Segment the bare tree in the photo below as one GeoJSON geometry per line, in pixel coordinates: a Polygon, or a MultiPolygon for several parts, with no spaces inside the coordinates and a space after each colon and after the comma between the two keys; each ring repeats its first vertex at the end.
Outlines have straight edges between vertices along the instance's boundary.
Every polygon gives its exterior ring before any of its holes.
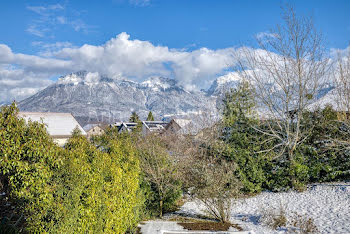
{"type": "Polygon", "coordinates": [[[201,118],[205,127],[195,136],[190,136],[179,138],[178,139],[176,148],[171,149],[174,157],[177,157],[177,161],[181,172],[181,176],[183,184],[191,198],[198,202],[205,207],[205,211],[212,217],[222,222],[229,222],[230,212],[234,199],[240,196],[241,183],[235,175],[235,171],[237,167],[236,163],[227,159],[225,153],[227,153],[227,146],[223,141],[218,138],[221,127],[218,123],[208,126],[210,120],[204,121],[204,115],[201,118]]]}
{"type": "Polygon", "coordinates": [[[177,177],[176,173],[177,169],[174,159],[171,158],[167,150],[163,141],[160,137],[156,135],[151,134],[140,139],[137,145],[139,152],[142,171],[143,171],[145,180],[152,184],[154,184],[156,188],[156,192],[159,199],[159,215],[161,218],[163,214],[164,204],[165,200],[168,194],[177,189],[179,189],[179,185],[177,182],[177,177]]]}
{"type": "Polygon", "coordinates": [[[350,47],[349,47],[345,55],[338,53],[338,56],[336,64],[336,68],[334,72],[336,88],[336,96],[337,110],[343,113],[343,117],[347,118],[349,116],[347,116],[350,112],[350,47]]]}
{"type": "Polygon", "coordinates": [[[278,25],[268,33],[265,33],[263,37],[257,37],[258,49],[244,48],[239,51],[240,55],[239,64],[237,73],[254,87],[260,115],[265,119],[263,128],[257,128],[256,130],[267,136],[271,141],[275,142],[274,146],[265,151],[274,151],[278,152],[277,157],[281,156],[285,156],[292,161],[294,152],[298,145],[304,141],[308,136],[310,132],[310,128],[302,126],[302,115],[314,102],[318,91],[322,85],[328,72],[329,60],[325,57],[325,53],[322,36],[315,28],[311,18],[306,17],[298,18],[297,17],[292,7],[287,6],[284,10],[283,18],[284,24],[278,25]]]}
{"type": "Polygon", "coordinates": [[[237,177],[233,176],[237,166],[233,161],[228,161],[220,155],[220,152],[215,149],[210,149],[211,146],[206,145],[197,146],[195,152],[197,153],[189,157],[184,172],[184,177],[189,188],[189,195],[194,199],[204,205],[206,212],[214,218],[222,222],[229,222],[230,212],[235,198],[239,197],[241,193],[240,192],[241,184],[237,177]]]}

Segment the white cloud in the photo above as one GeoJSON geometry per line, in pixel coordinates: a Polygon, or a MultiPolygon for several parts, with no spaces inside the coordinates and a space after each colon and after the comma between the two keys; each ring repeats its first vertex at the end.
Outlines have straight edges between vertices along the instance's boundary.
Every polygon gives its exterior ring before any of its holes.
{"type": "Polygon", "coordinates": [[[58,23],[62,24],[66,24],[67,20],[64,16],[60,16],[56,17],[56,18],[58,22],[58,23]]]}
{"type": "Polygon", "coordinates": [[[45,28],[38,29],[38,26],[34,24],[33,25],[29,25],[29,27],[25,30],[29,33],[36,36],[40,37],[44,37],[45,35],[45,31],[49,31],[45,28]]]}
{"type": "Polygon", "coordinates": [[[27,6],[27,9],[41,15],[45,15],[49,14],[50,11],[64,10],[64,7],[62,5],[58,4],[53,4],[55,5],[41,6],[27,6]]]}
{"type": "Polygon", "coordinates": [[[88,25],[81,19],[75,16],[80,15],[81,12],[71,9],[65,7],[59,4],[54,5],[40,6],[27,6],[27,9],[35,13],[36,17],[30,22],[26,30],[30,34],[40,37],[49,37],[53,38],[55,30],[53,30],[59,26],[62,27],[67,26],[71,28],[77,32],[83,32],[85,33],[90,32],[93,27],[88,25]]]}
{"type": "Polygon", "coordinates": [[[163,46],[156,46],[147,41],[134,40],[130,40],[129,35],[125,33],[121,33],[117,37],[110,40],[105,44],[100,46],[88,45],[84,45],[79,48],[66,48],[53,54],[57,58],[64,59],[72,62],[77,69],[82,70],[87,70],[107,75],[111,77],[130,77],[139,80],[152,75],[171,76],[179,81],[188,88],[194,87],[192,86],[204,83],[203,79],[211,78],[231,66],[234,60],[233,53],[235,49],[231,48],[216,50],[212,50],[205,48],[198,49],[190,52],[186,51],[173,49],[163,46]]]}
{"type": "Polygon", "coordinates": [[[150,5],[151,1],[152,0],[129,0],[129,3],[133,5],[141,7],[150,5]]]}
{"type": "Polygon", "coordinates": [[[7,100],[17,98],[14,92],[18,93],[20,98],[25,97],[25,93],[29,94],[29,88],[39,89],[50,83],[49,77],[61,75],[80,70],[86,70],[92,74],[88,79],[92,82],[96,82],[99,75],[106,75],[112,78],[118,78],[122,77],[141,81],[150,76],[163,76],[173,78],[177,80],[188,89],[193,89],[200,88],[204,85],[208,84],[208,80],[214,79],[216,75],[221,74],[234,63],[234,48],[230,48],[215,50],[204,48],[191,51],[179,49],[170,49],[165,46],[157,46],[147,41],[135,40],[131,40],[129,35],[125,33],[121,33],[115,37],[111,39],[102,45],[92,45],[86,44],[78,48],[67,42],[58,42],[49,44],[41,41],[33,42],[33,46],[39,46],[45,51],[38,55],[31,55],[18,53],[14,53],[7,45],[0,45],[0,65],[3,64],[0,71],[4,73],[11,73],[13,78],[16,77],[22,79],[21,83],[10,83],[8,77],[0,76],[1,83],[5,81],[8,89],[17,91],[7,92],[7,100]],[[23,82],[27,79],[34,80],[36,76],[38,80],[38,85],[34,85],[33,82],[23,82]],[[26,91],[21,93],[18,89],[13,89],[14,87],[18,88],[22,87],[26,91]],[[13,75],[20,73],[18,76],[13,75]],[[11,65],[11,69],[7,68],[11,65]]]}
{"type": "Polygon", "coordinates": [[[58,51],[64,48],[74,48],[74,46],[72,43],[65,41],[66,42],[61,42],[49,43],[42,41],[35,41],[31,43],[31,45],[39,48],[40,50],[39,55],[44,57],[48,57],[52,56],[53,53],[58,51]]]}
{"type": "MultiPolygon", "coordinates": [[[[6,45],[0,43],[0,99],[11,100],[15,98],[18,100],[25,97],[33,92],[41,89],[52,82],[50,78],[81,70],[87,70],[89,74],[86,81],[91,83],[98,82],[100,76],[105,75],[113,79],[123,78],[132,79],[136,81],[142,81],[150,76],[162,76],[174,78],[188,90],[206,88],[210,85],[210,82],[220,75],[226,74],[236,63],[236,56],[243,50],[252,50],[244,47],[238,48],[232,47],[214,50],[206,48],[202,48],[190,51],[182,49],[172,49],[165,46],[155,45],[147,41],[136,40],[132,40],[128,34],[124,33],[120,34],[101,45],[92,45],[86,44],[80,47],[74,47],[68,42],[59,42],[48,44],[40,41],[32,43],[35,46],[41,46],[47,52],[38,55],[34,55],[15,53],[6,45]]],[[[262,57],[266,51],[256,50],[262,57]]]]}
{"type": "Polygon", "coordinates": [[[34,94],[38,91],[49,85],[54,82],[48,79],[51,74],[44,72],[35,72],[29,71],[22,69],[20,69],[14,66],[4,65],[0,65],[0,102],[4,101],[9,102],[15,100],[20,100],[34,94]]]}
{"type": "Polygon", "coordinates": [[[260,32],[256,34],[256,38],[259,40],[267,40],[271,39],[278,38],[278,35],[274,33],[266,32],[260,32]]]}

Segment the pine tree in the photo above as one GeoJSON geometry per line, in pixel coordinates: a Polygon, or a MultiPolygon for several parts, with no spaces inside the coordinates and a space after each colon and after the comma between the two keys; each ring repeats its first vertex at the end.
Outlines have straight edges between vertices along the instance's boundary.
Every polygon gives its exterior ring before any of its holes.
{"type": "Polygon", "coordinates": [[[139,117],[135,111],[133,111],[129,119],[130,122],[136,123],[140,122],[140,118],[139,117]]]}
{"type": "Polygon", "coordinates": [[[140,133],[142,130],[142,122],[136,112],[134,112],[136,111],[132,112],[131,117],[130,115],[129,121],[133,123],[137,123],[136,127],[133,129],[133,133],[134,132],[140,133]]]}
{"type": "Polygon", "coordinates": [[[148,116],[146,120],[149,121],[154,121],[154,119],[153,115],[151,111],[150,110],[148,116]]]}

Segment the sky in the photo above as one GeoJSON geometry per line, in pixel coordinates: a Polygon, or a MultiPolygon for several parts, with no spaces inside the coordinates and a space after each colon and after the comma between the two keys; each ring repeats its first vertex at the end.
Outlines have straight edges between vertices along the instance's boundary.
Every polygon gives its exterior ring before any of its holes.
{"type": "Polygon", "coordinates": [[[45,0],[16,0],[10,1],[0,0],[0,103],[26,98],[56,81],[58,77],[78,70],[86,70],[116,78],[127,78],[140,81],[150,76],[159,75],[176,79],[188,89],[207,88],[215,77],[222,75],[235,63],[232,53],[241,46],[255,46],[255,36],[263,35],[281,21],[281,8],[284,3],[288,3],[295,8],[296,13],[301,16],[312,16],[316,27],[324,34],[326,50],[343,49],[347,48],[350,38],[350,0],[294,0],[286,1],[268,0],[264,1],[242,0],[119,0],[93,1],[67,0],[61,1],[45,0]]]}

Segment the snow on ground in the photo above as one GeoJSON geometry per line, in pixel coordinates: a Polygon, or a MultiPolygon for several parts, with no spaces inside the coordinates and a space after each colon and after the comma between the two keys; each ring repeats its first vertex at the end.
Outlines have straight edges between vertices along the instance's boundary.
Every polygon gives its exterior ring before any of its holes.
{"type": "MultiPolygon", "coordinates": [[[[244,230],[248,230],[257,233],[278,233],[258,222],[261,215],[264,210],[270,210],[274,208],[278,209],[282,203],[286,208],[287,217],[296,212],[301,215],[305,215],[309,218],[313,219],[316,226],[321,233],[350,233],[350,182],[345,183],[337,183],[312,185],[304,192],[285,192],[281,193],[263,192],[257,196],[238,201],[233,207],[231,211],[231,221],[240,225],[244,230]]],[[[201,207],[195,202],[187,202],[181,208],[180,213],[195,214],[203,213],[203,207],[201,207]]],[[[283,230],[278,231],[283,233],[283,230]]]]}

